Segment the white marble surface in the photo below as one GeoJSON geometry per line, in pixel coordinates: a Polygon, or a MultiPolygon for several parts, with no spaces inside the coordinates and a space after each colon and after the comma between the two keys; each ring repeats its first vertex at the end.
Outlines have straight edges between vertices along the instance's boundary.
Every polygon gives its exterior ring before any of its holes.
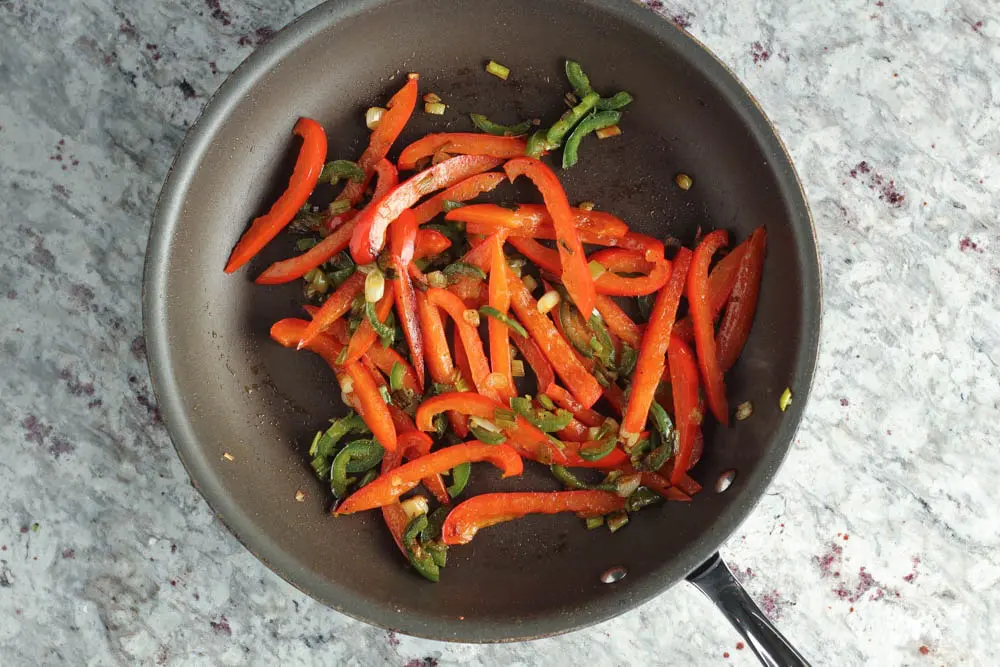
{"type": "MultiPolygon", "coordinates": [[[[0,385],[0,664],[344,664],[348,665],[583,664],[754,664],[754,658],[700,594],[684,585],[615,620],[576,634],[524,644],[464,647],[388,635],[319,606],[272,574],[234,541],[187,482],[152,403],[141,335],[139,286],[150,213],[171,156],[207,98],[258,41],[314,4],[311,0],[77,0],[0,0],[0,385]]],[[[816,664],[995,664],[994,634],[1000,623],[998,366],[1000,355],[1000,26],[992,0],[856,0],[817,4],[788,0],[677,0],[654,4],[665,18],[686,25],[743,79],[775,121],[796,162],[815,213],[825,274],[825,323],[818,379],[794,449],[766,499],[723,551],[771,616],[816,664]]]]}

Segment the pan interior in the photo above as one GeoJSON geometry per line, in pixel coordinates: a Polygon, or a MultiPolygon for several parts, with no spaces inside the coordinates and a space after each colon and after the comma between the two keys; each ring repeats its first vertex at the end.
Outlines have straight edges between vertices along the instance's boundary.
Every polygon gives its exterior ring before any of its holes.
{"type": "MultiPolygon", "coordinates": [[[[145,303],[154,379],[171,432],[193,479],[239,539],[295,585],[348,614],[413,634],[470,641],[512,639],[563,631],[615,615],[678,580],[721,543],[752,507],[783,456],[801,408],[779,413],[776,398],[787,385],[807,388],[814,360],[818,307],[818,274],[811,227],[793,172],[766,122],[726,72],[693,42],[639,7],[599,2],[402,0],[395,2],[329,3],[305,16],[244,65],[214,100],[187,143],[164,191],[150,247],[145,303]],[[693,504],[674,503],[642,512],[621,532],[588,531],[573,516],[535,517],[485,530],[469,546],[452,549],[440,583],[432,586],[407,568],[376,513],[334,520],[328,515],[329,491],[313,476],[305,453],[312,434],[342,410],[336,380],[320,358],[284,349],[268,340],[269,325],[282,317],[302,316],[301,283],[257,288],[251,281],[268,263],[295,253],[292,240],[282,237],[237,275],[224,276],[221,268],[248,220],[265,211],[286,184],[298,148],[290,132],[298,116],[316,117],[328,131],[330,158],[356,159],[365,144],[364,110],[384,103],[411,70],[421,72],[421,93],[433,91],[449,106],[443,118],[418,112],[395,149],[430,131],[470,131],[469,111],[506,123],[537,117],[551,124],[563,110],[564,58],[579,60],[604,95],[628,89],[635,97],[614,140],[586,139],[578,166],[560,173],[571,202],[589,200],[623,218],[637,231],[691,241],[698,229],[726,228],[737,241],[766,223],[769,247],[759,308],[751,342],[729,380],[731,402],[754,401],[754,417],[729,429],[707,427],[705,456],[693,475],[708,488],[693,504]],[[722,496],[709,491],[715,478],[728,467],[740,471],[733,486],[722,496]],[[628,577],[613,586],[600,583],[599,574],[615,564],[628,567],[628,577]],[[512,69],[506,83],[483,72],[483,64],[492,58],[512,69]],[[694,188],[682,193],[672,181],[678,171],[692,175],[694,188]],[[306,502],[295,502],[296,490],[306,491],[306,502]]],[[[530,463],[523,479],[503,481],[488,465],[475,465],[471,492],[557,488],[546,470],[530,463]]],[[[497,190],[497,199],[531,196],[530,187],[497,190]]]]}

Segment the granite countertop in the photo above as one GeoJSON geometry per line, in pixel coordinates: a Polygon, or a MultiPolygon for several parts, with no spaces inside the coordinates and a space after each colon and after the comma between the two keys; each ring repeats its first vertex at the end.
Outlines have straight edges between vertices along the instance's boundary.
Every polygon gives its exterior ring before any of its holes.
{"type": "MultiPolygon", "coordinates": [[[[255,46],[314,4],[313,0],[81,0],[71,3],[0,0],[0,418],[0,647],[0,664],[369,664],[410,665],[519,664],[756,664],[702,594],[684,585],[606,624],[566,636],[522,644],[487,646],[452,645],[403,637],[360,624],[313,602],[266,569],[232,538],[189,483],[159,419],[146,368],[139,306],[143,257],[152,208],[172,156],[208,97],[255,46]]],[[[767,496],[723,552],[763,609],[816,665],[995,663],[993,630],[1000,625],[999,362],[1000,349],[1000,27],[990,0],[857,0],[806,4],[791,0],[675,0],[646,3],[705,42],[747,84],[776,124],[797,165],[814,213],[824,269],[825,316],[817,382],[792,452],[767,496]]]]}

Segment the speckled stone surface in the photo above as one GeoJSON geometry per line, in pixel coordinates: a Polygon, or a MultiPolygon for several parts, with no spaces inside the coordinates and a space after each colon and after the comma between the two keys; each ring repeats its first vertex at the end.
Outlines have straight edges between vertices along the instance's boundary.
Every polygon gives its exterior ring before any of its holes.
{"type": "MultiPolygon", "coordinates": [[[[0,391],[0,664],[395,665],[754,664],[754,658],[706,599],[686,585],[597,628],[532,643],[482,647],[444,644],[398,636],[352,621],[309,600],[262,566],[232,538],[189,484],[160,422],[146,371],[139,304],[143,256],[153,203],[171,158],[208,97],[252,49],[315,2],[254,0],[0,0],[0,391]]],[[[855,0],[806,4],[791,0],[648,2],[704,42],[747,84],[777,125],[798,167],[814,212],[824,267],[825,321],[818,379],[796,444],[768,496],[723,551],[765,611],[816,664],[992,664],[1000,618],[1000,452],[998,361],[1000,354],[1000,24],[991,0],[855,0]]]]}

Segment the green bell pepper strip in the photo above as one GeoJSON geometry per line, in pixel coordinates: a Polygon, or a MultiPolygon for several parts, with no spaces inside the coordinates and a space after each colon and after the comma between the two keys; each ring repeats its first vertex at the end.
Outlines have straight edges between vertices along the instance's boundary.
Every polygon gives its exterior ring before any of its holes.
{"type": "Polygon", "coordinates": [[[555,478],[568,488],[575,490],[600,490],[612,492],[616,492],[617,488],[615,484],[610,482],[604,482],[595,485],[587,484],[580,480],[564,466],[555,464],[550,466],[550,470],[555,478]]]}
{"type": "Polygon", "coordinates": [[[446,566],[448,546],[440,542],[436,541],[427,543],[424,546],[425,551],[429,553],[434,563],[440,568],[446,566]]]}
{"type": "Polygon", "coordinates": [[[546,133],[546,141],[550,148],[561,146],[563,140],[577,124],[593,109],[600,98],[597,93],[592,92],[584,96],[579,103],[567,111],[563,115],[546,133]]]}
{"type": "Polygon", "coordinates": [[[665,410],[659,403],[654,400],[650,405],[649,413],[653,418],[655,426],[660,435],[661,439],[664,444],[672,443],[674,434],[674,426],[665,410]]]}
{"type": "Polygon", "coordinates": [[[468,425],[469,431],[476,439],[486,444],[495,445],[503,444],[506,440],[506,436],[502,433],[493,432],[477,426],[468,425]]]}
{"type": "Polygon", "coordinates": [[[412,564],[419,574],[433,582],[439,582],[440,570],[433,557],[418,540],[418,535],[428,526],[428,517],[423,514],[411,520],[403,534],[403,543],[412,564]]]}
{"type": "Polygon", "coordinates": [[[334,459],[331,468],[331,487],[336,498],[340,499],[345,497],[350,482],[347,476],[348,472],[361,472],[376,465],[381,461],[385,451],[375,440],[357,440],[344,446],[334,459]]]}
{"type": "Polygon", "coordinates": [[[365,314],[372,328],[379,337],[383,347],[390,347],[395,339],[395,326],[388,324],[392,317],[391,311],[385,323],[379,321],[374,302],[365,301],[365,314]]]}
{"type": "Polygon", "coordinates": [[[466,204],[460,201],[449,200],[445,199],[441,203],[442,212],[447,213],[458,208],[464,207],[466,204]]]}
{"type": "MultiPolygon", "coordinates": [[[[320,182],[327,182],[333,185],[337,184],[341,179],[348,179],[356,183],[362,183],[365,179],[365,172],[359,165],[354,162],[346,160],[334,160],[325,164],[321,172],[319,179],[320,182]]],[[[348,207],[350,203],[348,200],[348,207]]]]}
{"type": "Polygon", "coordinates": [[[543,129],[539,129],[530,136],[526,144],[526,155],[537,159],[546,151],[551,148],[547,140],[547,131],[543,129]]]}
{"type": "Polygon", "coordinates": [[[445,267],[441,272],[449,277],[461,275],[475,277],[481,279],[486,279],[486,274],[482,269],[477,266],[463,262],[455,262],[445,267]]]}
{"type": "Polygon", "coordinates": [[[550,410],[555,410],[557,409],[555,404],[549,396],[545,394],[538,394],[537,399],[542,405],[545,409],[550,410]]]}
{"type": "MultiPolygon", "coordinates": [[[[594,333],[600,348],[594,352],[607,370],[615,371],[615,357],[614,346],[611,338],[601,316],[595,311],[590,317],[588,321],[588,326],[594,333]]],[[[590,348],[594,348],[593,343],[590,348]]]]}
{"type": "Polygon", "coordinates": [[[547,433],[555,432],[564,429],[573,419],[573,413],[559,408],[554,412],[534,409],[530,400],[525,397],[511,397],[510,402],[511,408],[540,430],[547,433]]]}
{"type": "Polygon", "coordinates": [[[441,528],[450,510],[448,507],[441,506],[427,515],[428,521],[426,527],[421,531],[420,536],[421,541],[425,543],[441,539],[441,528]]]}
{"type": "Polygon", "coordinates": [[[430,223],[421,225],[421,229],[428,229],[439,232],[449,240],[454,248],[460,247],[465,242],[464,229],[464,224],[460,223],[450,222],[448,223],[430,223]]]}
{"type": "Polygon", "coordinates": [[[626,510],[630,513],[636,512],[643,508],[657,503],[663,500],[663,497],[646,487],[641,486],[626,499],[626,510]]]}
{"type": "Polygon", "coordinates": [[[457,497],[465,488],[469,480],[471,473],[471,465],[468,461],[452,468],[452,484],[446,488],[452,498],[457,497]]]}
{"type": "Polygon", "coordinates": [[[568,169],[574,166],[578,161],[578,152],[580,143],[584,137],[598,130],[615,125],[620,121],[621,114],[616,111],[600,111],[581,120],[565,143],[562,156],[562,169],[568,169]]]}
{"type": "Polygon", "coordinates": [[[585,525],[588,530],[598,528],[604,524],[604,516],[597,516],[595,517],[589,517],[585,519],[585,525]]]}
{"type": "Polygon", "coordinates": [[[651,471],[658,471],[674,453],[674,446],[673,437],[669,441],[652,450],[649,454],[642,459],[641,468],[651,471]]]}
{"type": "Polygon", "coordinates": [[[313,457],[312,465],[321,479],[325,480],[329,478],[330,459],[336,453],[337,445],[343,438],[352,433],[362,434],[371,433],[361,416],[352,411],[345,417],[331,421],[331,427],[324,432],[318,432],[309,449],[309,455],[313,457]]]}
{"type": "Polygon", "coordinates": [[[608,435],[580,447],[578,451],[579,456],[588,461],[597,461],[607,456],[614,450],[617,440],[617,434],[613,431],[608,435]]]}
{"type": "Polygon", "coordinates": [[[497,310],[497,309],[487,305],[483,305],[478,311],[482,314],[491,317],[506,325],[523,337],[529,337],[523,326],[515,320],[497,310]]]}
{"type": "Polygon", "coordinates": [[[390,374],[390,389],[394,392],[399,391],[404,389],[404,385],[403,381],[405,373],[405,367],[398,361],[393,364],[390,374]]]}
{"type": "Polygon", "coordinates": [[[593,358],[594,354],[594,350],[590,347],[589,340],[582,338],[580,334],[580,330],[573,321],[573,313],[574,307],[564,290],[559,290],[562,296],[558,308],[559,323],[565,336],[576,349],[587,358],[593,358]]]}
{"type": "Polygon", "coordinates": [[[633,101],[633,97],[626,91],[621,91],[609,98],[603,98],[596,104],[597,111],[619,110],[625,107],[633,101]]]}
{"type": "Polygon", "coordinates": [[[638,357],[638,352],[632,347],[628,343],[622,342],[621,357],[618,366],[618,374],[620,378],[628,377],[634,371],[638,357]]]}
{"type": "Polygon", "coordinates": [[[565,64],[565,73],[568,81],[573,89],[575,95],[581,99],[593,91],[589,78],[585,73],[579,63],[568,59],[565,64]]]}
{"type": "Polygon", "coordinates": [[[469,115],[476,128],[491,135],[502,136],[518,136],[526,134],[532,128],[532,123],[529,121],[507,126],[492,122],[484,115],[480,114],[470,113],[469,115]]]}
{"type": "Polygon", "coordinates": [[[360,479],[357,484],[357,488],[363,487],[373,481],[377,478],[379,473],[377,469],[373,467],[369,469],[364,473],[360,479]]]}

